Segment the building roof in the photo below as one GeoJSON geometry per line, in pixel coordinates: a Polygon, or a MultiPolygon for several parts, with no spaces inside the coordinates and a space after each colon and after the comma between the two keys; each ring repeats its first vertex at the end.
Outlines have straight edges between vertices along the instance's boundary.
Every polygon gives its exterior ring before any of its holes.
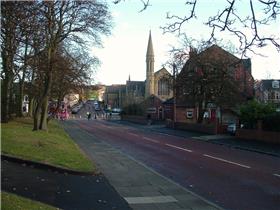
{"type": "Polygon", "coordinates": [[[261,86],[262,90],[280,90],[280,88],[278,84],[278,89],[276,86],[272,87],[272,84],[275,80],[277,83],[277,80],[279,85],[280,83],[280,79],[276,80],[278,79],[270,79],[266,80],[261,80],[261,86]]]}
{"type": "Polygon", "coordinates": [[[197,60],[200,60],[196,58],[206,58],[205,61],[208,62],[212,60],[220,61],[224,62],[226,61],[230,61],[230,65],[234,65],[233,66],[240,64],[243,65],[244,69],[250,73],[251,75],[251,59],[249,58],[245,59],[241,59],[239,58],[227,51],[215,44],[207,48],[204,51],[197,53],[196,49],[195,51],[194,49],[190,55],[190,57],[185,64],[182,70],[179,74],[183,73],[183,71],[187,66],[192,65],[193,58],[197,60]],[[207,58],[205,57],[203,56],[207,56],[207,58]]]}
{"type": "Polygon", "coordinates": [[[162,68],[154,73],[155,75],[159,74],[163,72],[168,74],[171,75],[170,72],[167,71],[165,67],[162,68]]]}

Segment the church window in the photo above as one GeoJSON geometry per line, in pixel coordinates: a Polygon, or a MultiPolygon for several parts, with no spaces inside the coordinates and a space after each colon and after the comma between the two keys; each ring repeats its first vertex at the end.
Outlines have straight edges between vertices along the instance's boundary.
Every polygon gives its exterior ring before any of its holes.
{"type": "Polygon", "coordinates": [[[169,81],[165,78],[161,79],[158,81],[158,95],[169,95],[169,90],[170,92],[169,87],[169,81]]]}

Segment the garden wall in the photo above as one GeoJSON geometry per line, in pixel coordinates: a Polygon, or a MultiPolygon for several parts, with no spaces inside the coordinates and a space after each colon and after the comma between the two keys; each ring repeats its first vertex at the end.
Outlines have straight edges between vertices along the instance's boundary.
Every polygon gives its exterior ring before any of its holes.
{"type": "Polygon", "coordinates": [[[237,129],[236,133],[236,137],[248,140],[255,140],[268,143],[273,143],[280,144],[280,132],[265,131],[261,130],[249,129],[237,129]]]}
{"type": "Polygon", "coordinates": [[[217,129],[216,129],[215,125],[211,124],[200,124],[186,123],[176,122],[176,129],[186,130],[191,131],[200,132],[210,134],[215,134],[217,133],[217,129]]]}
{"type": "Polygon", "coordinates": [[[148,123],[147,118],[143,116],[131,115],[123,115],[121,116],[122,120],[123,120],[135,123],[142,124],[146,124],[148,123]]]}

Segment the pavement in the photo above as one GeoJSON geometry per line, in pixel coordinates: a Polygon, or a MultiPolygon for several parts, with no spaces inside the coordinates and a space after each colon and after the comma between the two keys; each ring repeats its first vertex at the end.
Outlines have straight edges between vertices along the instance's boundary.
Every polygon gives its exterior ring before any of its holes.
{"type": "Polygon", "coordinates": [[[116,190],[128,203],[132,209],[137,210],[214,210],[221,209],[220,207],[184,188],[175,183],[171,180],[161,175],[129,156],[116,149],[104,142],[97,139],[94,135],[82,130],[72,121],[67,121],[63,123],[65,129],[68,133],[86,154],[92,160],[97,164],[97,168],[102,172],[116,190]]]}

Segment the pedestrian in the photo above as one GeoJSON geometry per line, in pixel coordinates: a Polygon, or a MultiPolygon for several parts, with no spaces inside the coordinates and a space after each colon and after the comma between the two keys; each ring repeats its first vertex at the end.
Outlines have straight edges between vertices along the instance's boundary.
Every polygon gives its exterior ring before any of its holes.
{"type": "Polygon", "coordinates": [[[149,113],[147,116],[147,121],[148,125],[151,125],[152,124],[151,115],[149,113]]]}
{"type": "Polygon", "coordinates": [[[89,121],[91,117],[91,113],[89,112],[88,112],[88,119],[89,121]]]}

